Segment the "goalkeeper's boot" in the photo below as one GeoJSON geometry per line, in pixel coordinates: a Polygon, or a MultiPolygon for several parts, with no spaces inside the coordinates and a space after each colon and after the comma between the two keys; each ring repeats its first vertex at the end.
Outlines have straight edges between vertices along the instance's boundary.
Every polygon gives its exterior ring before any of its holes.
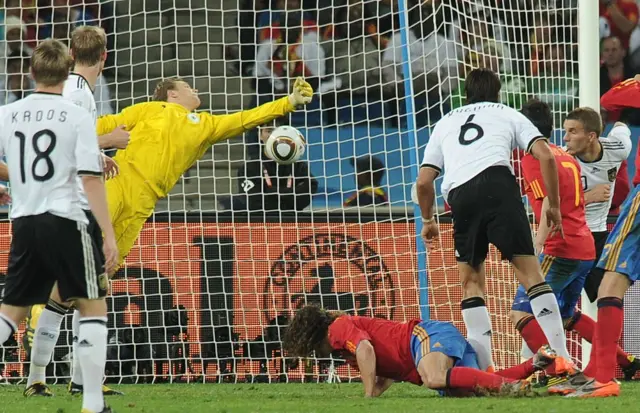
{"type": "MultiPolygon", "coordinates": [[[[75,383],[71,381],[68,386],[68,392],[72,395],[79,395],[83,394],[83,386],[75,383]]],[[[103,384],[102,391],[104,396],[112,396],[116,395],[120,396],[124,395],[124,393],[111,388],[103,384]]]]}
{"type": "Polygon", "coordinates": [[[567,377],[564,380],[552,382],[548,385],[548,393],[556,395],[567,395],[575,392],[587,383],[590,379],[585,376],[581,371],[575,374],[567,377]]]}
{"type": "Polygon", "coordinates": [[[622,368],[624,376],[624,381],[632,381],[635,375],[640,369],[640,359],[630,354],[628,357],[630,364],[622,368]]]}
{"type": "Polygon", "coordinates": [[[558,357],[556,352],[548,345],[545,345],[540,348],[534,356],[532,362],[534,367],[536,371],[544,370],[550,365],[554,363],[558,357]]]}
{"type": "Polygon", "coordinates": [[[565,397],[576,398],[593,398],[612,397],[619,396],[620,392],[620,384],[613,380],[607,383],[600,383],[593,378],[576,391],[565,396],[565,397]]]}
{"type": "Polygon", "coordinates": [[[526,380],[519,380],[514,382],[507,382],[503,384],[498,394],[499,396],[516,397],[525,397],[533,395],[532,387],[530,382],[526,380]]]}
{"type": "Polygon", "coordinates": [[[49,388],[45,383],[41,382],[34,382],[29,386],[25,389],[23,393],[24,397],[40,396],[45,397],[51,397],[54,395],[49,388]]]}

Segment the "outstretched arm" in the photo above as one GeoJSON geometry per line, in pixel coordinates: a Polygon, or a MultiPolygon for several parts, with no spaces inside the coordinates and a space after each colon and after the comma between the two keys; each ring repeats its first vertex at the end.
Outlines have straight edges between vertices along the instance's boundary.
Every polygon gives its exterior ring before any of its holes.
{"type": "Polygon", "coordinates": [[[239,112],[227,115],[202,115],[210,118],[212,132],[208,138],[208,142],[211,144],[237,136],[244,132],[283,116],[296,110],[296,107],[310,102],[313,94],[313,90],[310,85],[301,78],[298,78],[295,83],[291,95],[249,110],[239,112]]]}

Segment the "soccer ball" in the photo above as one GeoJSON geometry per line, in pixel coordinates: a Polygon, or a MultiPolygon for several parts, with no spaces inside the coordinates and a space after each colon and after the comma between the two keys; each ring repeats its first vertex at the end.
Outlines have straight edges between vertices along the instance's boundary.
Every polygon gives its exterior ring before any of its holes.
{"type": "Polygon", "coordinates": [[[296,128],[289,126],[280,126],[273,130],[273,131],[267,139],[265,143],[265,155],[277,163],[285,165],[292,164],[298,161],[304,154],[306,146],[306,141],[304,137],[296,128]]]}

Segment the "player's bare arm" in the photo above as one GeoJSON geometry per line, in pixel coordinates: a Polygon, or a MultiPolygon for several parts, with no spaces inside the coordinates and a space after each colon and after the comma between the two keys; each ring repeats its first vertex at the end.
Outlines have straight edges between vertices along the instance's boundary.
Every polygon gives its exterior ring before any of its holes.
{"type": "Polygon", "coordinates": [[[438,236],[438,226],[434,217],[435,187],[434,182],[439,172],[429,167],[421,167],[416,186],[417,196],[422,216],[423,229],[422,230],[422,237],[425,242],[438,236]]]}
{"type": "Polygon", "coordinates": [[[540,253],[543,249],[544,244],[550,233],[551,228],[548,224],[546,214],[549,208],[549,202],[546,196],[543,201],[539,224],[538,229],[536,234],[535,243],[536,252],[540,253]]]}
{"type": "Polygon", "coordinates": [[[9,174],[8,167],[6,163],[0,161],[0,181],[9,181],[9,174]]]}
{"type": "Polygon", "coordinates": [[[6,205],[10,203],[11,202],[11,198],[9,194],[8,188],[3,185],[0,185],[0,205],[6,205]]]}
{"type": "Polygon", "coordinates": [[[562,224],[560,210],[560,202],[557,167],[554,155],[546,140],[538,139],[532,146],[530,152],[540,163],[541,172],[548,196],[549,208],[546,213],[547,221],[547,225],[553,227],[553,230],[562,231],[562,224]]]}
{"type": "Polygon", "coordinates": [[[122,149],[126,148],[129,142],[130,137],[130,133],[126,130],[124,125],[120,125],[110,132],[99,136],[98,139],[99,147],[102,149],[122,149]]]}
{"type": "Polygon", "coordinates": [[[585,206],[593,203],[605,202],[610,199],[610,195],[611,185],[609,184],[599,184],[594,186],[591,190],[584,192],[585,206]]]}
{"type": "Polygon", "coordinates": [[[358,345],[356,352],[356,359],[361,375],[362,382],[365,389],[365,397],[375,397],[380,394],[376,394],[376,384],[377,380],[376,369],[376,355],[372,344],[367,340],[363,340],[358,345]]]}

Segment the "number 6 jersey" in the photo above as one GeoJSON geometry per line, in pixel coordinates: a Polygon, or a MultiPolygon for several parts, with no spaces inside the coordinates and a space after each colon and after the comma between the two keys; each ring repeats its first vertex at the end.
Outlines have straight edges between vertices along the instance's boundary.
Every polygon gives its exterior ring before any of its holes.
{"type": "Polygon", "coordinates": [[[581,167],[582,173],[582,185],[585,192],[589,191],[599,184],[611,184],[609,201],[586,204],[586,212],[587,222],[592,232],[607,231],[606,224],[608,214],[614,194],[616,177],[621,164],[630,154],[632,148],[630,128],[623,124],[617,124],[610,132],[607,137],[601,137],[600,140],[602,150],[600,158],[593,162],[586,162],[576,157],[581,167]]]}
{"type": "Polygon", "coordinates": [[[506,166],[513,172],[511,161],[512,152],[517,146],[528,151],[537,139],[543,139],[542,134],[526,117],[514,109],[499,103],[482,102],[461,107],[450,112],[437,122],[430,136],[424,155],[421,167],[428,167],[440,172],[444,169],[442,193],[446,201],[449,191],[467,182],[488,168],[494,166],[506,166]]]}
{"type": "Polygon", "coordinates": [[[87,218],[81,208],[76,180],[77,175],[102,175],[101,155],[98,146],[94,122],[89,112],[57,94],[37,92],[23,99],[0,108],[0,156],[5,155],[11,179],[12,204],[11,219],[48,213],[76,221],[87,223],[87,218]]]}

